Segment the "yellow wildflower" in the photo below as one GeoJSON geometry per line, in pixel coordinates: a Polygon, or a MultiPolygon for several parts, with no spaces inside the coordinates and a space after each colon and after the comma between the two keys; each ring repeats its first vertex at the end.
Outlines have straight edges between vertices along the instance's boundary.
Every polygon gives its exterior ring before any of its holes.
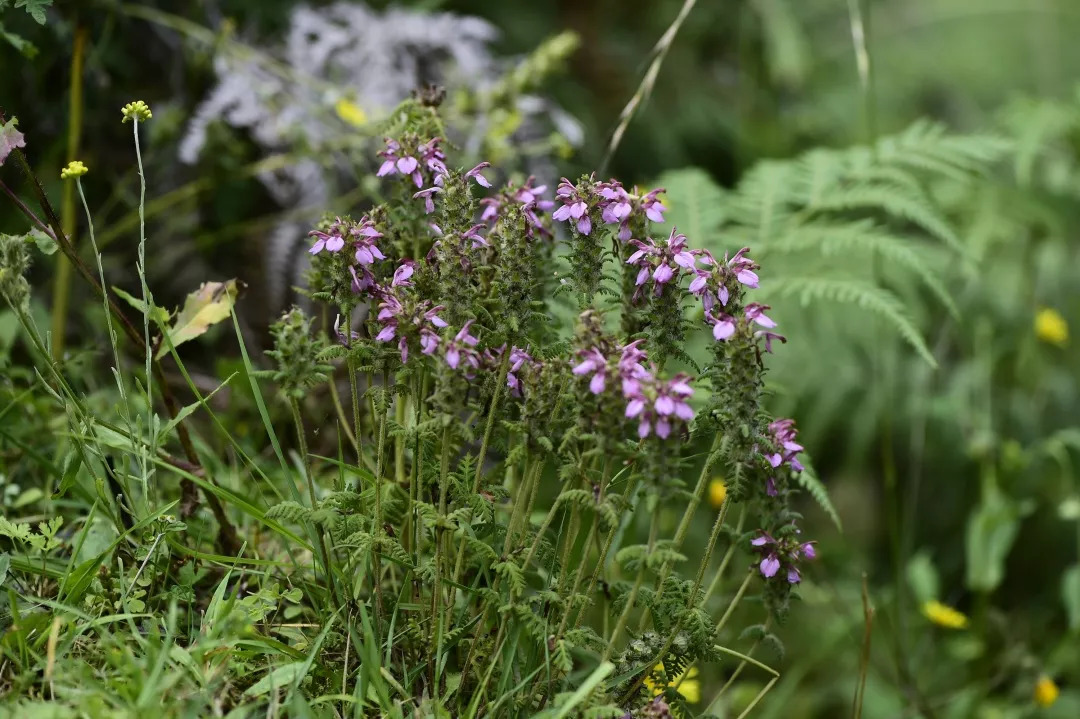
{"type": "Polygon", "coordinates": [[[1041,341],[1061,347],[1067,344],[1069,334],[1068,325],[1064,317],[1057,311],[1051,308],[1042,308],[1036,313],[1034,325],[1036,335],[1041,341]]]}
{"type": "Polygon", "coordinates": [[[1055,703],[1058,697],[1060,692],[1059,688],[1051,677],[1045,676],[1040,677],[1035,686],[1034,695],[1034,702],[1041,707],[1049,707],[1055,703]]]}
{"type": "Polygon", "coordinates": [[[719,510],[725,501],[727,494],[727,486],[721,478],[717,477],[710,481],[708,488],[709,501],[713,508],[719,510]]]}
{"type": "Polygon", "coordinates": [[[936,600],[928,600],[922,606],[922,613],[932,622],[940,626],[952,629],[963,629],[967,627],[968,619],[963,613],[936,600]]]}
{"type": "Polygon", "coordinates": [[[88,172],[88,168],[81,161],[73,160],[61,171],[61,179],[67,179],[80,177],[88,172]]]}
{"type": "Polygon", "coordinates": [[[144,122],[152,118],[152,113],[146,102],[139,100],[127,104],[122,108],[123,122],[127,122],[131,120],[138,122],[144,122]]]}
{"type": "MultiPolygon", "coordinates": [[[[693,704],[701,701],[701,688],[700,681],[697,677],[699,673],[697,667],[691,667],[688,672],[682,673],[670,680],[666,686],[675,687],[677,692],[688,702],[693,704]]],[[[663,692],[663,687],[651,676],[644,679],[644,685],[653,696],[660,696],[663,692]]],[[[655,668],[656,673],[662,672],[664,668],[663,663],[658,663],[655,668]]]]}
{"type": "Polygon", "coordinates": [[[367,115],[361,107],[353,102],[345,98],[340,98],[335,105],[335,110],[339,118],[348,124],[357,127],[363,127],[367,122],[367,115]]]}

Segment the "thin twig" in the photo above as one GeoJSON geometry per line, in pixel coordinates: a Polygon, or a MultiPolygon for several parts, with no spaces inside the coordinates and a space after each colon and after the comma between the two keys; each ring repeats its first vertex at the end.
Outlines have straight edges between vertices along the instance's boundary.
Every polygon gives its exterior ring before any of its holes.
{"type": "Polygon", "coordinates": [[[603,174],[619,145],[628,126],[638,109],[648,99],[667,54],[681,26],[695,5],[697,0],[685,0],[680,12],[655,45],[652,52],[655,56],[637,89],[620,114],[619,123],[614,131],[604,158],[598,171],[603,174]]]}

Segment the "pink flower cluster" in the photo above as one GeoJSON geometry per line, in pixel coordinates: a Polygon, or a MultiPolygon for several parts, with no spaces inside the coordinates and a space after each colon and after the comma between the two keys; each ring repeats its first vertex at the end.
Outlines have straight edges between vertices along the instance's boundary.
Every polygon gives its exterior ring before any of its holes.
{"type": "Polygon", "coordinates": [[[535,228],[543,234],[549,234],[548,230],[544,227],[537,211],[550,211],[554,206],[554,202],[541,197],[547,190],[547,185],[533,186],[535,178],[530,176],[526,183],[520,187],[510,184],[503,190],[493,196],[482,198],[479,202],[484,208],[480,219],[486,222],[493,223],[504,213],[506,208],[514,204],[520,206],[529,224],[529,236],[535,228]]]}
{"type": "Polygon", "coordinates": [[[637,299],[646,282],[651,278],[653,282],[655,295],[660,295],[665,285],[675,279],[680,269],[693,270],[695,266],[695,254],[687,248],[687,238],[673,227],[667,240],[659,243],[648,237],[645,241],[633,239],[628,243],[638,249],[626,260],[626,264],[640,267],[635,283],[637,289],[633,298],[637,299]]]}
{"type": "Polygon", "coordinates": [[[799,565],[803,559],[812,560],[816,558],[815,542],[801,542],[795,537],[789,535],[780,539],[775,538],[762,530],[758,530],[759,535],[751,541],[751,545],[761,558],[758,565],[760,573],[767,579],[778,575],[785,576],[789,584],[797,584],[802,580],[799,565]]]}
{"type": "Polygon", "coordinates": [[[398,141],[385,137],[386,149],[377,153],[384,161],[375,175],[379,177],[397,174],[410,177],[418,188],[423,187],[424,179],[421,169],[425,168],[433,174],[435,185],[442,185],[442,178],[449,173],[445,163],[446,157],[438,146],[442,139],[436,137],[418,145],[415,150],[404,148],[398,141]]]}
{"type": "MultiPolygon", "coordinates": [[[[440,339],[435,330],[448,326],[437,314],[445,308],[441,305],[435,306],[428,300],[417,301],[406,295],[402,298],[395,288],[408,285],[404,281],[378,291],[380,301],[378,308],[377,320],[382,327],[374,339],[379,342],[389,342],[397,338],[402,363],[407,362],[409,351],[409,339],[414,338],[418,341],[423,355],[433,355],[440,343],[440,339]]],[[[398,272],[408,266],[403,263],[398,272]]],[[[397,281],[398,273],[394,274],[397,281]]]]}
{"type": "Polygon", "coordinates": [[[647,370],[644,365],[646,354],[640,347],[641,339],[619,349],[617,360],[614,353],[609,358],[597,347],[584,348],[577,353],[581,361],[571,370],[577,376],[590,375],[589,391],[596,396],[605,392],[610,376],[619,378],[622,397],[626,400],[625,417],[638,420],[638,435],[642,440],[654,432],[662,439],[666,439],[675,427],[693,419],[694,413],[687,400],[693,393],[689,377],[681,373],[668,380],[657,377],[655,367],[647,370]]]}
{"type": "Polygon", "coordinates": [[[619,224],[618,238],[624,242],[630,240],[629,219],[636,213],[644,214],[652,222],[663,222],[663,213],[667,208],[657,199],[664,189],[659,188],[645,194],[631,194],[616,180],[598,183],[591,179],[576,186],[566,178],[562,178],[556,192],[557,199],[563,204],[551,215],[555,221],[574,221],[578,232],[583,235],[589,235],[592,230],[591,209],[599,209],[604,224],[619,224]]]}

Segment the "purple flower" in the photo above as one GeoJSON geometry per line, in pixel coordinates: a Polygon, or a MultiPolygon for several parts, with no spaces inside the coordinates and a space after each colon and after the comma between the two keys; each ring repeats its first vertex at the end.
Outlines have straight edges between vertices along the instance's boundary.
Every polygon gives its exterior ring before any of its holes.
{"type": "Polygon", "coordinates": [[[589,235],[592,227],[589,211],[590,201],[596,203],[596,196],[592,185],[580,188],[574,186],[566,178],[562,178],[556,192],[556,197],[564,204],[553,212],[552,218],[557,221],[575,220],[578,232],[583,235],[589,235]]]}
{"type": "Polygon", "coordinates": [[[385,138],[386,149],[376,154],[385,159],[376,174],[379,177],[398,174],[411,178],[417,188],[423,187],[424,179],[420,168],[425,168],[433,174],[435,185],[441,185],[443,179],[448,173],[445,163],[445,156],[438,147],[440,138],[433,138],[418,146],[415,152],[406,151],[399,142],[390,138],[385,138]]]}
{"type": "Polygon", "coordinates": [[[799,453],[804,452],[804,447],[796,441],[797,435],[794,419],[778,419],[769,424],[768,429],[771,435],[770,440],[777,450],[767,455],[766,458],[774,469],[786,465],[796,472],[801,472],[804,468],[797,458],[799,453]]]}
{"type": "Polygon", "coordinates": [[[422,328],[420,334],[420,342],[422,355],[432,355],[436,350],[440,340],[438,335],[428,328],[422,328]]]}
{"type": "Polygon", "coordinates": [[[651,277],[655,287],[655,294],[660,295],[664,285],[676,277],[680,269],[695,270],[695,258],[693,253],[687,249],[686,237],[673,228],[668,239],[662,244],[648,237],[645,241],[633,239],[627,243],[638,249],[626,260],[626,264],[640,267],[635,283],[640,289],[651,277]]]}
{"type": "Polygon", "coordinates": [[[717,302],[726,307],[732,294],[737,291],[740,285],[750,288],[757,288],[759,279],[754,270],[760,267],[745,255],[750,249],[744,247],[729,259],[725,256],[724,262],[718,262],[708,250],[700,250],[696,252],[701,263],[705,267],[694,270],[696,276],[687,290],[701,299],[705,310],[710,312],[717,302]]]}
{"type": "Polygon", "coordinates": [[[492,223],[502,216],[506,208],[513,204],[520,206],[529,224],[527,235],[531,238],[533,228],[537,229],[543,234],[550,234],[543,224],[537,211],[550,211],[554,206],[554,202],[541,198],[547,188],[543,185],[533,187],[534,177],[530,177],[523,186],[516,188],[511,184],[495,195],[483,198],[478,202],[485,207],[481,215],[481,220],[492,223]]]}
{"type": "Polygon", "coordinates": [[[778,538],[758,529],[758,535],[750,543],[753,549],[762,557],[757,565],[763,578],[770,579],[778,575],[783,570],[783,577],[789,584],[798,584],[801,580],[801,573],[798,565],[803,559],[812,560],[816,558],[816,551],[812,542],[801,543],[798,539],[799,530],[792,525],[778,533],[782,536],[778,538]]]}
{"type": "Polygon", "coordinates": [[[737,328],[735,320],[732,316],[722,313],[715,316],[706,309],[705,315],[706,321],[713,325],[713,336],[718,341],[723,341],[733,336],[737,328]]]}
{"type": "Polygon", "coordinates": [[[438,147],[441,138],[436,137],[419,146],[418,152],[424,165],[435,175],[435,185],[441,185],[444,177],[449,174],[445,162],[445,156],[438,147]]]}
{"type": "Polygon", "coordinates": [[[765,342],[765,351],[772,354],[772,340],[778,340],[782,343],[786,343],[786,337],[782,335],[764,330],[760,330],[754,333],[755,338],[763,337],[765,342]]]}
{"type": "Polygon", "coordinates": [[[414,198],[423,198],[425,202],[425,213],[430,214],[434,212],[435,207],[433,199],[433,195],[442,191],[440,187],[436,186],[416,192],[413,196],[414,198]]]}
{"type": "Polygon", "coordinates": [[[768,329],[776,328],[776,323],[764,314],[764,311],[770,309],[769,306],[756,303],[749,303],[745,309],[745,315],[748,322],[752,321],[759,325],[768,329]]]}
{"type": "Polygon", "coordinates": [[[642,440],[654,431],[662,439],[667,439],[675,425],[687,422],[694,418],[694,413],[686,400],[693,392],[687,375],[679,374],[667,381],[657,378],[653,372],[646,371],[634,378],[630,386],[632,391],[625,394],[628,402],[625,412],[626,418],[639,418],[638,435],[642,440]]]}
{"type": "Polygon", "coordinates": [[[600,394],[605,390],[606,381],[607,360],[598,348],[594,347],[578,351],[578,355],[583,358],[581,362],[573,367],[572,373],[579,376],[592,373],[589,387],[593,395],[600,394]]]}
{"type": "Polygon", "coordinates": [[[759,567],[762,575],[767,578],[770,578],[776,575],[780,567],[780,562],[775,553],[771,553],[761,560],[759,567]]]}
{"type": "Polygon", "coordinates": [[[641,208],[645,213],[648,219],[659,224],[665,221],[662,212],[666,211],[666,207],[657,199],[657,195],[666,191],[662,188],[658,188],[651,191],[641,198],[641,208]]]}
{"type": "Polygon", "coordinates": [[[438,317],[438,312],[445,308],[440,306],[431,307],[430,301],[417,299],[406,290],[412,283],[407,283],[378,290],[380,301],[376,319],[382,326],[374,339],[379,342],[388,342],[397,338],[402,364],[408,361],[408,344],[410,340],[419,340],[422,354],[431,355],[439,343],[439,337],[432,328],[445,328],[447,323],[438,317]]]}
{"type": "Polygon", "coordinates": [[[423,187],[423,178],[419,170],[420,163],[415,156],[404,151],[398,142],[390,138],[385,138],[386,149],[377,154],[385,159],[375,175],[379,177],[400,173],[405,176],[410,176],[418,188],[423,187]]]}
{"type": "Polygon", "coordinates": [[[637,195],[639,189],[635,187],[633,193],[627,192],[620,182],[614,180],[599,184],[601,199],[599,206],[604,223],[619,225],[618,238],[624,242],[631,240],[630,221],[633,216],[644,214],[647,219],[656,222],[663,222],[664,206],[655,198],[664,189],[656,189],[643,196],[637,195]]]}
{"type": "Polygon", "coordinates": [[[464,174],[465,177],[474,179],[480,187],[489,188],[493,185],[481,174],[481,171],[486,168],[491,166],[491,162],[482,162],[464,174]]]}
{"type": "MultiPolygon", "coordinates": [[[[511,348],[509,359],[510,363],[507,373],[507,385],[510,389],[513,397],[523,397],[524,386],[520,376],[527,372],[535,372],[541,368],[542,363],[536,360],[523,349],[515,346],[511,348]]],[[[505,349],[505,345],[489,355],[492,366],[501,365],[501,355],[505,349]]]]}
{"type": "Polygon", "coordinates": [[[391,287],[406,286],[411,286],[412,283],[407,280],[415,273],[416,264],[413,260],[405,258],[394,272],[393,278],[391,283],[391,287]]]}
{"type": "Polygon", "coordinates": [[[478,232],[486,226],[483,223],[474,225],[460,234],[461,239],[471,241],[471,248],[476,249],[482,247],[490,247],[489,242],[478,232]]]}
{"type": "Polygon", "coordinates": [[[364,266],[360,266],[360,273],[359,277],[355,266],[350,265],[348,268],[352,278],[351,288],[354,293],[360,294],[369,289],[376,287],[374,275],[364,266]]]}
{"type": "Polygon", "coordinates": [[[478,343],[478,339],[470,334],[469,329],[474,320],[468,320],[451,341],[446,342],[445,358],[447,365],[452,369],[457,369],[464,358],[466,365],[475,369],[479,367],[479,353],[473,349],[478,343]]]}

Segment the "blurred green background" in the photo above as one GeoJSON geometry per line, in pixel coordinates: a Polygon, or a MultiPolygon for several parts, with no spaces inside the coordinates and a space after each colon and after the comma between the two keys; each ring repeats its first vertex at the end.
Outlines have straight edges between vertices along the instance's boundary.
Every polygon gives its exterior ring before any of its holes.
{"type": "MultiPolygon", "coordinates": [[[[789,343],[770,362],[774,410],[797,418],[817,473],[829,488],[843,531],[814,502],[807,503],[808,536],[820,539],[820,556],[787,627],[783,677],[758,717],[849,717],[864,643],[863,576],[875,608],[863,717],[1080,717],[1080,491],[1075,463],[1080,445],[1080,355],[1068,331],[1080,320],[1080,94],[1080,3],[1072,0],[705,0],[695,4],[667,54],[650,97],[633,119],[607,170],[626,183],[668,184],[673,215],[693,244],[722,252],[750,243],[789,343]],[[827,207],[815,193],[815,167],[830,167],[829,181],[850,194],[827,207]],[[944,627],[925,603],[937,599],[966,615],[964,628],[944,627]],[[874,225],[844,245],[835,229],[860,222],[874,225]],[[903,135],[919,119],[934,120],[936,130],[903,135]],[[848,292],[807,284],[842,277],[848,292]],[[794,246],[817,221],[820,242],[794,246]],[[846,149],[876,143],[878,150],[863,156],[846,149]],[[1062,692],[1048,703],[1046,678],[1062,692]]],[[[197,281],[233,276],[260,284],[268,230],[285,209],[247,169],[267,152],[246,132],[214,126],[196,164],[180,163],[177,149],[193,114],[217,82],[213,61],[237,43],[274,54],[297,3],[285,0],[126,3],[58,1],[44,26],[10,7],[0,17],[11,43],[0,42],[0,108],[17,117],[50,196],[61,197],[59,170],[69,158],[73,46],[85,41],[78,153],[93,173],[86,189],[99,227],[110,227],[107,272],[131,282],[136,233],[130,230],[138,188],[118,107],[136,97],[155,108],[145,154],[154,195],[175,194],[152,218],[151,281],[173,303],[197,281]]],[[[600,166],[620,112],[639,86],[656,43],[683,6],[682,0],[552,0],[548,2],[400,2],[397,7],[480,16],[499,29],[491,48],[497,56],[523,56],[556,32],[575,31],[581,46],[539,92],[582,123],[583,141],[554,160],[558,172],[572,177],[600,166]]],[[[77,290],[64,331],[73,346],[90,331],[77,290]]],[[[23,232],[22,217],[0,203],[0,232],[23,232]]],[[[43,263],[36,270],[39,288],[48,286],[58,270],[43,263]]],[[[749,677],[737,691],[752,697],[762,684],[749,677]]],[[[257,328],[267,319],[249,302],[249,323],[257,328]]]]}

